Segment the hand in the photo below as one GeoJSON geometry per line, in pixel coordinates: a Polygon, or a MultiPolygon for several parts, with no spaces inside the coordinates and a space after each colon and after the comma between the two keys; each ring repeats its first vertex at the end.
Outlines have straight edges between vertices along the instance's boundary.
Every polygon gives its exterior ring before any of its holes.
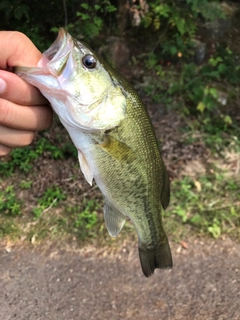
{"type": "Polygon", "coordinates": [[[9,31],[0,31],[0,156],[8,155],[12,148],[17,147],[25,146],[31,143],[34,137],[35,131],[46,129],[52,123],[52,111],[47,100],[41,94],[37,89],[26,82],[11,71],[14,66],[25,66],[29,67],[36,66],[41,57],[41,54],[31,41],[23,34],[19,32],[9,31]]]}

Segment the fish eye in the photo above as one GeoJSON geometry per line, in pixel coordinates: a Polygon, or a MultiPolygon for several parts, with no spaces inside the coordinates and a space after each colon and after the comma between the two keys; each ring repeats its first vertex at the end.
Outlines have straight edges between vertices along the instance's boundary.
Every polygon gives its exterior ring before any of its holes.
{"type": "Polygon", "coordinates": [[[89,69],[92,69],[96,67],[97,62],[96,58],[92,55],[90,54],[85,55],[82,59],[82,62],[85,67],[89,69]]]}

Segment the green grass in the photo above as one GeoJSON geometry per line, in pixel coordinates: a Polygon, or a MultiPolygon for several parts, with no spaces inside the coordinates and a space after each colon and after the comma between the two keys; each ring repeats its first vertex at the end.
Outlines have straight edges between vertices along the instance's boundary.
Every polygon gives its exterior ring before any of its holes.
{"type": "Polygon", "coordinates": [[[233,177],[229,177],[225,172],[217,170],[213,170],[205,175],[200,176],[193,179],[185,176],[181,180],[177,180],[172,183],[172,192],[171,207],[165,212],[166,219],[173,219],[184,225],[190,225],[195,232],[209,234],[215,238],[217,238],[222,234],[230,234],[240,236],[240,181],[233,177]]]}
{"type": "Polygon", "coordinates": [[[21,237],[22,232],[21,228],[19,228],[18,224],[13,220],[15,219],[5,219],[0,216],[0,238],[4,238],[19,239],[20,235],[21,237]]]}
{"type": "Polygon", "coordinates": [[[18,170],[23,173],[27,175],[32,169],[34,165],[34,161],[43,156],[53,159],[64,159],[70,155],[76,157],[77,153],[76,148],[68,141],[62,144],[58,143],[58,145],[53,144],[53,142],[44,137],[40,137],[33,145],[22,148],[16,148],[11,151],[10,155],[8,160],[1,159],[0,164],[0,176],[5,177],[10,177],[18,170]]]}
{"type": "Polygon", "coordinates": [[[66,199],[66,196],[60,187],[53,186],[48,188],[47,189],[44,193],[42,197],[41,197],[37,200],[38,204],[33,210],[34,217],[37,219],[40,218],[40,217],[44,211],[49,210],[53,207],[55,207],[59,204],[58,203],[66,199]]]}
{"type": "Polygon", "coordinates": [[[14,186],[12,185],[5,188],[7,189],[4,190],[0,190],[0,214],[4,215],[5,216],[10,216],[12,217],[17,216],[21,214],[21,208],[22,204],[21,202],[16,195],[15,191],[14,190],[14,186]]]}
{"type": "MultiPolygon", "coordinates": [[[[36,205],[30,214],[24,214],[27,204],[20,200],[13,186],[9,186],[5,190],[0,192],[0,219],[1,223],[0,232],[0,237],[10,236],[12,238],[25,234],[29,240],[33,237],[39,240],[47,238],[54,239],[64,239],[74,237],[81,242],[91,241],[98,238],[99,244],[109,240],[103,218],[103,206],[101,201],[93,199],[84,199],[77,204],[73,204],[68,200],[72,197],[64,193],[60,187],[51,187],[46,189],[42,196],[37,201],[36,205]]],[[[164,222],[167,231],[170,236],[180,232],[180,236],[190,230],[195,233],[208,235],[212,237],[217,238],[224,234],[228,234],[235,237],[239,238],[240,234],[240,199],[239,180],[220,169],[211,169],[205,174],[192,178],[186,176],[172,182],[171,202],[169,208],[165,211],[164,222]]],[[[127,237],[134,232],[134,227],[130,224],[124,227],[123,231],[127,237]]],[[[23,189],[30,186],[30,182],[19,182],[23,189]]]]}
{"type": "MultiPolygon", "coordinates": [[[[37,164],[42,163],[48,159],[58,159],[58,164],[62,161],[67,161],[68,157],[75,157],[75,149],[69,144],[63,141],[61,147],[54,146],[43,137],[33,146],[14,150],[11,155],[10,160],[6,162],[0,162],[0,171],[5,173],[1,181],[0,190],[0,238],[20,238],[25,235],[28,240],[33,238],[39,240],[49,238],[54,240],[76,238],[79,242],[94,241],[98,243],[112,243],[105,226],[103,218],[103,204],[98,192],[93,191],[93,196],[89,196],[87,191],[78,192],[78,183],[82,184],[78,165],[72,170],[69,179],[74,186],[74,194],[69,193],[69,186],[61,185],[47,184],[45,190],[32,196],[35,179],[38,179],[38,171],[29,169],[37,164]]],[[[239,140],[236,135],[222,134],[218,130],[215,135],[200,132],[200,137],[194,137],[194,124],[190,124],[188,131],[184,131],[185,145],[199,142],[211,149],[212,161],[206,164],[206,173],[199,175],[178,177],[171,183],[171,203],[164,216],[164,225],[167,233],[175,239],[179,239],[182,235],[191,232],[216,238],[228,234],[240,240],[240,175],[235,175],[219,165],[219,161],[224,164],[226,154],[231,153],[240,154],[239,140]]],[[[126,223],[119,237],[135,237],[135,232],[131,223],[126,223]]]]}

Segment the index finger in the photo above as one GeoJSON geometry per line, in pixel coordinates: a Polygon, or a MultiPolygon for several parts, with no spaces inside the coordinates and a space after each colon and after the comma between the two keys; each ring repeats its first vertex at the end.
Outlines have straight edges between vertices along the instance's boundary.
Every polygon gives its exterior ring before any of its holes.
{"type": "Polygon", "coordinates": [[[38,105],[49,104],[49,102],[43,96],[36,87],[32,86],[15,74],[4,70],[0,70],[0,79],[4,80],[6,84],[6,85],[4,89],[0,94],[0,98],[6,99],[19,105],[38,105]]]}
{"type": "Polygon", "coordinates": [[[41,53],[27,36],[20,32],[16,31],[1,31],[0,36],[1,40],[0,51],[0,69],[8,69],[9,67],[20,66],[24,66],[31,67],[36,66],[38,62],[41,58],[41,53]]]}

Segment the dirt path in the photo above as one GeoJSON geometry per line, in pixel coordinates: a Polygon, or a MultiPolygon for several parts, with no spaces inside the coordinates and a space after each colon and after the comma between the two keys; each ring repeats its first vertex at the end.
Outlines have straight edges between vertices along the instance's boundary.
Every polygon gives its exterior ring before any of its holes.
{"type": "Polygon", "coordinates": [[[3,246],[0,251],[0,294],[1,298],[0,313],[0,319],[7,320],[15,319],[20,320],[80,320],[118,320],[122,319],[155,320],[163,319],[174,320],[181,319],[188,320],[240,320],[240,244],[233,242],[229,239],[216,241],[192,239],[188,244],[187,251],[177,244],[171,244],[174,258],[174,269],[170,271],[158,271],[151,278],[147,279],[141,273],[137,252],[133,245],[129,245],[119,254],[108,254],[87,248],[81,251],[71,252],[67,250],[59,250],[55,245],[48,248],[13,248],[8,253],[3,246]]]}

